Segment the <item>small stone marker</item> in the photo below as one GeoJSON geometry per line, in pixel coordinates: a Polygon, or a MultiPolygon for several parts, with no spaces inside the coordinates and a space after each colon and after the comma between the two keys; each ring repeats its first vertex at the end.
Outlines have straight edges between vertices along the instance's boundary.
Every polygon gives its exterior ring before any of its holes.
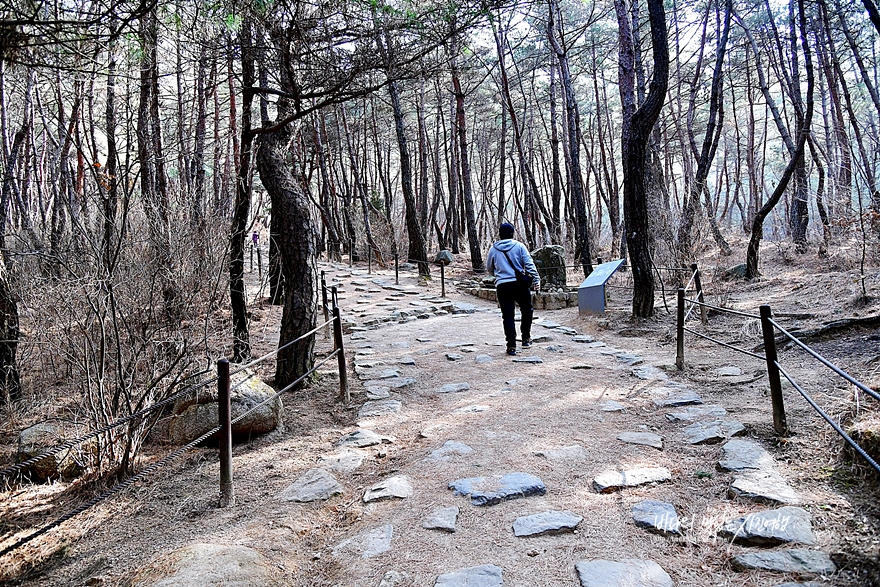
{"type": "Polygon", "coordinates": [[[342,542],[335,546],[332,551],[333,556],[338,556],[341,554],[350,554],[364,558],[371,558],[379,555],[391,549],[391,543],[393,535],[393,526],[389,524],[362,532],[353,537],[342,542]]]}
{"type": "Polygon", "coordinates": [[[659,534],[668,534],[679,535],[681,534],[679,517],[673,505],[665,502],[650,500],[645,500],[634,505],[631,510],[634,521],[637,526],[659,534]]]}
{"type": "Polygon", "coordinates": [[[575,565],[581,587],[673,587],[673,580],[655,561],[635,559],[624,559],[620,561],[615,561],[596,559],[597,560],[579,562],[575,565]]]}
{"type": "Polygon", "coordinates": [[[687,426],[683,430],[686,440],[691,444],[717,444],[731,437],[741,434],[745,431],[744,425],[737,421],[733,420],[716,420],[707,422],[697,422],[687,426]]]}
{"type": "Polygon", "coordinates": [[[485,364],[493,361],[493,357],[489,356],[491,355],[480,354],[475,357],[475,363],[480,364],[485,364]]]}
{"type": "Polygon", "coordinates": [[[506,500],[546,494],[546,487],[541,479],[531,474],[518,472],[504,475],[498,479],[470,478],[455,480],[449,484],[449,488],[454,490],[455,495],[470,496],[472,505],[481,506],[495,505],[506,500]]]}
{"type": "Polygon", "coordinates": [[[729,496],[754,500],[762,503],[795,505],[800,503],[801,499],[782,476],[773,470],[754,470],[744,472],[735,478],[728,490],[729,496]]]}
{"type": "Polygon", "coordinates": [[[438,576],[434,587],[503,587],[502,569],[494,565],[487,564],[458,570],[438,576]]]}
{"type": "Polygon", "coordinates": [[[572,342],[583,343],[590,343],[595,342],[595,337],[588,335],[577,335],[572,338],[572,342]]]}
{"type": "Polygon", "coordinates": [[[374,417],[380,417],[399,413],[402,406],[401,402],[397,400],[385,399],[368,401],[361,407],[358,413],[358,418],[362,419],[374,417]]]}
{"type": "Polygon", "coordinates": [[[778,509],[761,511],[725,522],[718,534],[735,542],[751,546],[772,546],[785,543],[798,543],[813,545],[816,541],[812,531],[812,519],[809,513],[800,507],[787,506],[778,509]]]}
{"type": "Polygon", "coordinates": [[[335,495],[343,494],[343,488],[332,475],[323,469],[314,468],[309,470],[301,476],[292,484],[282,491],[277,497],[283,500],[297,502],[309,502],[329,499],[335,495]]]}
{"type": "Polygon", "coordinates": [[[759,470],[772,468],[774,465],[774,461],[771,455],[762,447],[758,444],[750,440],[732,439],[722,446],[722,456],[718,464],[721,469],[729,471],[738,472],[753,469],[759,470]]]}
{"type": "Polygon", "coordinates": [[[385,499],[394,498],[404,499],[412,496],[413,489],[407,477],[401,475],[388,478],[375,484],[365,492],[363,499],[364,503],[385,499]]]}
{"type": "Polygon", "coordinates": [[[466,455],[471,454],[475,451],[468,445],[451,440],[449,440],[444,443],[442,447],[431,452],[428,458],[431,459],[444,461],[448,460],[455,455],[466,455]]]}
{"type": "Polygon", "coordinates": [[[447,353],[446,356],[447,360],[452,361],[456,361],[464,359],[464,355],[457,353],[447,353]]]}
{"type": "Polygon", "coordinates": [[[527,363],[536,364],[543,363],[542,358],[535,356],[527,356],[525,357],[514,357],[512,361],[520,363],[527,363]]]}
{"type": "Polygon", "coordinates": [[[470,385],[465,382],[461,383],[452,383],[446,384],[437,390],[438,393],[452,393],[466,391],[470,389],[470,385]]]}
{"type": "Polygon", "coordinates": [[[348,450],[334,455],[325,455],[320,457],[320,461],[323,466],[330,470],[342,473],[350,473],[360,467],[366,455],[362,452],[357,450],[348,450]]]}
{"type": "Polygon", "coordinates": [[[573,531],[584,518],[569,511],[551,511],[553,510],[517,518],[513,524],[514,535],[518,537],[538,536],[552,534],[556,534],[573,531]]]}
{"type": "Polygon", "coordinates": [[[593,486],[596,491],[602,493],[607,493],[624,488],[633,487],[649,483],[662,482],[671,480],[671,474],[668,469],[660,467],[654,468],[642,468],[623,471],[611,471],[603,473],[593,479],[593,486]]]}
{"type": "Polygon", "coordinates": [[[536,456],[543,457],[553,461],[585,461],[589,456],[589,452],[582,445],[571,445],[556,449],[549,449],[535,453],[536,456]]]}
{"type": "Polygon", "coordinates": [[[608,400],[600,405],[600,409],[604,412],[618,412],[623,411],[627,408],[625,406],[613,400],[608,400]]]}
{"type": "Polygon", "coordinates": [[[779,551],[756,553],[746,553],[735,556],[731,561],[735,570],[744,570],[753,569],[791,573],[805,573],[830,574],[836,572],[836,567],[826,553],[820,551],[805,549],[793,549],[779,551]]]}
{"type": "Polygon", "coordinates": [[[348,446],[360,448],[367,447],[380,444],[391,439],[387,439],[370,430],[364,429],[358,429],[342,437],[337,441],[337,445],[342,446],[348,446]]]}
{"type": "Polygon", "coordinates": [[[618,435],[617,439],[625,443],[649,446],[657,449],[662,450],[663,446],[662,437],[653,433],[645,432],[623,432],[618,435]]]}
{"type": "Polygon", "coordinates": [[[704,418],[710,418],[714,419],[721,418],[727,415],[727,410],[721,406],[717,405],[706,405],[702,406],[688,406],[679,411],[668,413],[666,415],[666,419],[671,422],[692,422],[704,418]]]}
{"type": "Polygon", "coordinates": [[[422,527],[426,529],[435,529],[453,533],[456,531],[456,524],[460,509],[456,506],[446,507],[435,509],[423,522],[422,527]]]}

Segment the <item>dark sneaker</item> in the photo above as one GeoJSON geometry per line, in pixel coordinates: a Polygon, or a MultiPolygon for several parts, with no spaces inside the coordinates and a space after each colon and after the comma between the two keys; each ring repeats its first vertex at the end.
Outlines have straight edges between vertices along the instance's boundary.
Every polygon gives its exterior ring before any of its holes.
{"type": "Polygon", "coordinates": [[[522,342],[522,347],[525,348],[532,346],[532,342],[531,338],[524,338],[522,342]]]}
{"type": "Polygon", "coordinates": [[[515,346],[507,349],[507,355],[511,356],[515,356],[517,354],[515,346]]]}

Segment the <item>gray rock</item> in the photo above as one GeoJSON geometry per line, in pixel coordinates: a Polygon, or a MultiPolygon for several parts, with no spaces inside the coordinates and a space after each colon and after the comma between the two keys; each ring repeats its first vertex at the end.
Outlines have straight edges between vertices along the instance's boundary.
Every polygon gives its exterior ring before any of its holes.
{"type": "Polygon", "coordinates": [[[452,361],[456,361],[464,359],[464,355],[457,353],[447,353],[446,356],[447,360],[452,361]]]}
{"type": "Polygon", "coordinates": [[[462,347],[475,346],[475,342],[464,342],[458,341],[460,342],[454,342],[443,345],[447,348],[457,348],[462,347]]]}
{"type": "Polygon", "coordinates": [[[458,570],[438,576],[436,581],[434,587],[503,587],[502,569],[494,565],[487,564],[458,570]]]}
{"type": "Polygon", "coordinates": [[[734,366],[726,366],[715,369],[712,373],[717,376],[728,377],[734,377],[742,375],[742,369],[738,367],[734,366]]]}
{"type": "Polygon", "coordinates": [[[590,349],[606,347],[606,343],[599,341],[593,341],[595,342],[586,343],[585,342],[584,347],[590,349]]]}
{"type": "Polygon", "coordinates": [[[653,468],[642,468],[623,471],[611,471],[603,473],[593,479],[593,486],[595,490],[601,493],[606,493],[624,488],[633,487],[649,483],[662,482],[671,480],[671,474],[668,469],[660,467],[653,468]]]}
{"type": "Polygon", "coordinates": [[[358,429],[341,437],[337,443],[340,446],[346,446],[360,448],[381,444],[383,442],[387,441],[387,439],[372,431],[365,429],[358,429]]]}
{"type": "Polygon", "coordinates": [[[177,550],[163,557],[146,569],[139,572],[131,584],[134,587],[271,587],[279,584],[273,579],[273,573],[266,561],[256,550],[242,546],[237,546],[197,543],[177,550]]]}
{"type": "Polygon", "coordinates": [[[722,445],[722,456],[718,464],[721,469],[736,472],[752,469],[756,470],[772,468],[775,464],[772,457],[761,445],[749,440],[733,439],[722,445]]]}
{"type": "Polygon", "coordinates": [[[404,584],[412,578],[408,574],[396,571],[389,571],[384,574],[378,586],[379,587],[397,587],[404,584]]]}
{"type": "Polygon", "coordinates": [[[463,413],[478,413],[487,411],[491,408],[486,405],[471,405],[456,409],[456,412],[463,413]]]}
{"type": "Polygon", "coordinates": [[[536,336],[532,336],[532,339],[531,339],[534,344],[540,343],[549,342],[553,340],[553,337],[548,335],[540,335],[536,336]]]}
{"type": "Polygon", "coordinates": [[[737,476],[731,484],[728,491],[730,496],[757,501],[762,503],[795,505],[800,503],[801,499],[780,474],[772,470],[753,470],[744,472],[737,476]]]}
{"type": "Polygon", "coordinates": [[[337,557],[345,554],[357,556],[364,558],[371,558],[379,555],[391,549],[391,543],[393,535],[393,526],[389,524],[362,532],[336,545],[332,550],[332,554],[337,557]]]}
{"type": "Polygon", "coordinates": [[[546,494],[546,487],[540,478],[530,474],[517,472],[504,475],[499,478],[470,478],[455,480],[449,484],[449,488],[454,490],[455,495],[470,496],[472,505],[480,506],[495,505],[506,500],[546,494]]]}
{"type": "Polygon", "coordinates": [[[668,379],[668,375],[656,367],[651,365],[641,365],[632,368],[632,374],[640,380],[652,380],[656,379],[660,380],[664,380],[668,379]]]}
{"type": "Polygon", "coordinates": [[[584,518],[569,511],[547,511],[541,513],[520,517],[515,520],[513,524],[514,535],[518,537],[537,536],[549,534],[556,534],[573,531],[584,518]]]}
{"type": "Polygon", "coordinates": [[[589,452],[582,445],[571,445],[556,449],[549,449],[537,452],[534,455],[546,458],[552,461],[585,461],[589,456],[589,452]]]}
{"type": "Polygon", "coordinates": [[[613,400],[609,400],[600,405],[600,409],[605,412],[619,412],[625,410],[626,408],[625,406],[613,400]]]}
{"type": "Polygon", "coordinates": [[[438,460],[445,461],[456,455],[467,455],[473,453],[473,449],[468,445],[451,440],[449,440],[444,443],[442,447],[431,452],[428,458],[434,460],[438,460]]]}
{"type": "Polygon", "coordinates": [[[641,364],[644,360],[643,358],[637,355],[630,353],[623,352],[625,353],[619,353],[615,355],[618,360],[624,362],[628,365],[633,366],[641,364]]]}
{"type": "Polygon", "coordinates": [[[535,356],[527,356],[519,357],[513,357],[513,362],[524,363],[536,364],[543,363],[542,358],[535,356]]]}
{"type": "Polygon", "coordinates": [[[577,335],[572,338],[572,342],[583,343],[590,343],[595,342],[595,337],[588,335],[577,335]]]}
{"type": "Polygon", "coordinates": [[[361,407],[358,413],[358,419],[374,417],[380,417],[399,413],[402,406],[401,402],[397,400],[385,399],[368,401],[361,407]]]}
{"type": "Polygon", "coordinates": [[[379,371],[374,371],[366,372],[366,377],[363,377],[363,379],[368,379],[381,380],[394,378],[398,378],[400,374],[397,370],[393,369],[386,369],[379,371]]]}
{"type": "Polygon", "coordinates": [[[482,354],[475,356],[475,363],[480,364],[484,364],[492,362],[494,360],[492,356],[483,354],[482,354]]]}
{"type": "Polygon", "coordinates": [[[746,553],[735,556],[732,560],[733,567],[738,570],[754,569],[790,573],[805,573],[830,574],[836,572],[836,567],[827,554],[820,551],[805,549],[793,549],[780,551],[753,553],[746,553]]]}
{"type": "Polygon", "coordinates": [[[717,405],[704,405],[700,406],[689,406],[675,412],[667,413],[666,417],[669,422],[693,422],[705,418],[710,418],[715,419],[723,417],[727,415],[727,410],[721,406],[717,405]]]}
{"type": "Polygon", "coordinates": [[[404,499],[412,496],[414,490],[406,476],[398,475],[386,479],[375,484],[366,491],[363,497],[364,503],[385,499],[394,498],[404,499]]]}
{"type": "Polygon", "coordinates": [[[737,436],[745,431],[745,427],[740,422],[733,420],[717,420],[705,422],[696,422],[690,425],[686,426],[683,430],[686,440],[691,444],[717,444],[733,436],[737,436]]]}
{"type": "Polygon", "coordinates": [[[592,369],[593,367],[592,365],[584,363],[578,363],[570,366],[571,369],[578,370],[583,370],[592,369]]]}
{"type": "Polygon", "coordinates": [[[452,393],[466,391],[470,389],[470,385],[465,382],[463,383],[452,383],[446,384],[437,390],[438,393],[452,393]]]}
{"type": "Polygon", "coordinates": [[[596,559],[597,560],[579,562],[575,565],[581,587],[673,587],[673,580],[655,561],[635,559],[624,559],[620,561],[615,561],[596,559]]]}
{"type": "Polygon", "coordinates": [[[548,329],[555,329],[560,327],[561,325],[557,323],[547,320],[544,321],[536,322],[535,323],[548,329]]]}
{"type": "Polygon", "coordinates": [[[566,287],[566,267],[565,252],[563,247],[559,245],[547,245],[533,250],[531,254],[538,272],[542,289],[549,287],[566,287]]]}
{"type": "Polygon", "coordinates": [[[351,473],[360,467],[366,455],[362,452],[357,450],[347,450],[333,455],[325,455],[320,457],[320,462],[324,468],[341,473],[351,473]]]}
{"type": "Polygon", "coordinates": [[[389,347],[396,348],[409,348],[410,345],[408,341],[399,341],[395,342],[391,342],[389,347]]]}
{"type": "Polygon", "coordinates": [[[386,386],[371,386],[367,388],[367,398],[371,400],[387,399],[390,395],[390,388],[386,386]]]}
{"type": "Polygon", "coordinates": [[[402,377],[400,378],[395,378],[387,380],[380,380],[377,382],[364,382],[365,387],[369,384],[376,385],[377,383],[380,385],[386,385],[393,389],[398,389],[416,384],[416,380],[411,377],[402,377]]]}
{"type": "Polygon", "coordinates": [[[556,352],[560,353],[564,352],[565,348],[564,346],[560,345],[550,345],[545,348],[549,352],[556,352]]]}
{"type": "Polygon", "coordinates": [[[416,364],[414,357],[410,357],[406,356],[408,357],[403,357],[398,360],[398,363],[402,365],[412,366],[416,364]]]}
{"type": "Polygon", "coordinates": [[[677,512],[672,504],[651,500],[646,500],[635,504],[632,508],[632,515],[636,526],[647,529],[655,533],[681,535],[680,524],[677,512]]]}
{"type": "Polygon", "coordinates": [[[573,336],[578,334],[576,330],[572,328],[564,326],[559,326],[553,330],[557,332],[564,334],[573,336]]]}
{"type": "MultiPolygon", "coordinates": [[[[85,472],[85,467],[81,464],[86,461],[85,455],[78,455],[78,448],[80,452],[84,447],[80,446],[62,451],[54,455],[46,457],[24,470],[32,480],[40,482],[59,478],[67,480],[75,478],[85,472]]],[[[19,463],[37,456],[61,442],[61,433],[53,424],[44,422],[25,428],[19,433],[17,442],[15,460],[19,463]]]]}
{"type": "Polygon", "coordinates": [[[456,527],[457,517],[460,511],[456,505],[452,507],[445,507],[434,510],[422,523],[422,527],[426,529],[435,529],[453,533],[456,531],[456,527]]]}
{"type": "Polygon", "coordinates": [[[646,432],[623,432],[618,435],[617,439],[625,443],[649,446],[662,450],[663,444],[662,438],[658,435],[646,432]]]}
{"type": "Polygon", "coordinates": [[[696,393],[690,390],[672,391],[664,397],[654,399],[653,402],[658,408],[669,407],[676,407],[694,404],[702,404],[702,398],[696,393]]]}
{"type": "Polygon", "coordinates": [[[453,256],[451,252],[447,250],[440,250],[435,257],[434,262],[439,264],[448,265],[454,261],[453,256]]]}
{"type": "Polygon", "coordinates": [[[309,470],[279,494],[278,498],[286,501],[301,502],[309,502],[329,499],[335,495],[343,493],[343,488],[332,475],[323,469],[314,468],[309,470]]]}
{"type": "Polygon", "coordinates": [[[758,512],[725,522],[719,532],[721,536],[731,539],[735,542],[751,546],[771,546],[786,543],[799,543],[812,545],[816,542],[812,530],[812,518],[807,511],[799,507],[786,506],[777,509],[758,512]]]}

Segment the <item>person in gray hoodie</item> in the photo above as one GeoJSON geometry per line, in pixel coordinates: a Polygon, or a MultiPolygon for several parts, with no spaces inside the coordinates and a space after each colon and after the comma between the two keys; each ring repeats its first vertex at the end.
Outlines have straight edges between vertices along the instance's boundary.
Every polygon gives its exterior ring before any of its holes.
{"type": "Polygon", "coordinates": [[[499,229],[500,240],[496,241],[490,249],[487,258],[487,271],[494,275],[498,301],[501,308],[508,355],[516,355],[516,330],[514,318],[515,304],[519,305],[521,313],[521,325],[522,347],[532,346],[530,334],[533,315],[531,299],[531,289],[538,290],[540,285],[540,278],[532,258],[525,245],[513,239],[514,225],[504,222],[499,229]],[[532,276],[531,288],[521,285],[517,280],[515,270],[532,276]]]}

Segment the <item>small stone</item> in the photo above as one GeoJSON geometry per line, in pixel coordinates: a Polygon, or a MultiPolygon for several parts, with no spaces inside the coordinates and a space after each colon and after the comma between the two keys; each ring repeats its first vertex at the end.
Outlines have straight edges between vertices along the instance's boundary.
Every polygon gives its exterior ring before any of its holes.
{"type": "Polygon", "coordinates": [[[614,355],[618,360],[623,362],[631,366],[641,364],[644,360],[643,358],[637,355],[630,353],[622,352],[614,355]]]}
{"type": "Polygon", "coordinates": [[[517,518],[513,524],[514,535],[518,537],[537,536],[551,534],[556,534],[573,531],[584,518],[569,511],[547,511],[541,513],[517,518]]]}
{"type": "Polygon", "coordinates": [[[383,400],[377,400],[367,401],[361,408],[358,413],[358,418],[380,417],[399,413],[403,403],[397,400],[385,399],[383,400]]]}
{"type": "Polygon", "coordinates": [[[671,422],[692,422],[704,418],[710,418],[715,419],[723,417],[727,415],[727,410],[721,406],[715,405],[706,405],[704,406],[688,406],[679,411],[666,414],[667,420],[671,422]]]}
{"type": "Polygon", "coordinates": [[[447,360],[452,361],[456,361],[464,359],[464,355],[457,353],[447,353],[446,356],[447,360]]]}
{"type": "Polygon", "coordinates": [[[652,365],[640,365],[632,368],[632,374],[640,380],[655,380],[653,379],[665,380],[669,378],[663,371],[652,365]]]}
{"type": "Polygon", "coordinates": [[[554,338],[548,335],[539,335],[537,336],[533,336],[531,339],[534,344],[542,343],[552,341],[553,339],[554,338]]]}
{"type": "Polygon", "coordinates": [[[600,405],[600,409],[605,412],[618,412],[623,411],[627,408],[625,406],[613,400],[609,400],[600,405]]]}
{"type": "Polygon", "coordinates": [[[730,485],[728,492],[731,497],[737,497],[745,499],[749,499],[763,503],[778,504],[799,504],[801,500],[797,493],[792,489],[784,478],[778,473],[772,470],[754,470],[741,473],[730,485]]]}
{"type": "Polygon", "coordinates": [[[681,535],[680,524],[677,512],[672,504],[651,500],[646,500],[635,504],[632,508],[632,515],[636,526],[647,529],[650,531],[662,534],[672,534],[681,535]]]}
{"type": "Polygon", "coordinates": [[[398,341],[396,342],[389,343],[392,348],[408,348],[410,345],[408,341],[398,341]]]}
{"type": "Polygon", "coordinates": [[[649,446],[662,450],[663,444],[662,437],[653,433],[645,432],[623,432],[618,435],[617,439],[625,443],[649,446]]]}
{"type": "Polygon", "coordinates": [[[740,422],[733,420],[717,420],[706,422],[697,422],[685,427],[683,430],[686,440],[691,444],[715,444],[723,441],[733,436],[739,435],[745,431],[745,427],[740,422]]]}
{"type": "Polygon", "coordinates": [[[557,323],[550,321],[543,321],[539,322],[535,322],[537,323],[545,328],[551,329],[555,329],[560,327],[561,325],[557,323]]]}
{"type": "Polygon", "coordinates": [[[624,471],[611,471],[601,474],[593,479],[593,486],[596,491],[602,493],[606,493],[624,488],[633,487],[649,483],[662,482],[671,480],[671,474],[668,469],[660,467],[654,468],[642,468],[624,471]]]}
{"type": "Polygon", "coordinates": [[[387,399],[390,395],[390,388],[386,386],[371,386],[367,388],[367,398],[370,400],[387,399]]]}
{"type": "Polygon", "coordinates": [[[364,429],[358,429],[342,437],[337,441],[337,445],[342,446],[347,446],[361,448],[380,444],[387,439],[370,430],[364,429]]]}
{"type": "Polygon", "coordinates": [[[499,479],[471,478],[455,480],[449,484],[449,488],[454,490],[455,495],[470,496],[472,504],[476,506],[496,505],[506,500],[546,494],[546,487],[539,477],[526,473],[510,473],[500,477],[499,479]]]}
{"type": "Polygon", "coordinates": [[[525,363],[536,364],[543,363],[542,358],[535,356],[527,356],[523,357],[514,357],[512,362],[525,363]]]}
{"type": "Polygon", "coordinates": [[[572,338],[572,342],[583,343],[590,343],[595,342],[595,337],[588,335],[577,335],[572,338]]]}
{"type": "Polygon", "coordinates": [[[576,370],[582,370],[593,369],[593,366],[589,364],[583,363],[577,363],[572,365],[571,364],[570,368],[576,370]]]}
{"type": "Polygon", "coordinates": [[[347,451],[332,455],[321,456],[320,461],[323,467],[341,473],[351,473],[360,467],[366,455],[363,452],[355,450],[347,450],[347,451]]]}
{"type": "Polygon", "coordinates": [[[461,413],[479,413],[487,411],[491,408],[487,405],[483,405],[477,404],[479,405],[472,405],[463,407],[456,410],[456,412],[461,413]]]}
{"type": "Polygon", "coordinates": [[[676,407],[694,404],[702,404],[702,398],[696,393],[690,390],[685,390],[683,391],[679,391],[668,394],[666,397],[653,400],[653,402],[658,408],[669,407],[676,407]]]}
{"type": "Polygon", "coordinates": [[[550,345],[545,348],[549,352],[555,352],[560,353],[564,352],[565,349],[566,348],[560,345],[550,345]]]}
{"type": "Polygon", "coordinates": [[[582,445],[571,445],[556,449],[549,449],[535,453],[536,456],[543,457],[553,461],[585,461],[589,456],[589,452],[582,445]]]}
{"type": "Polygon", "coordinates": [[[600,341],[596,341],[594,342],[586,343],[585,342],[584,347],[590,349],[606,347],[606,343],[600,341]]]}
{"type": "Polygon", "coordinates": [[[371,558],[379,555],[391,549],[391,543],[393,535],[393,526],[389,524],[383,526],[362,532],[357,535],[342,542],[335,546],[332,551],[333,556],[339,556],[342,554],[350,554],[364,558],[371,558]]]}
{"type": "Polygon", "coordinates": [[[445,344],[446,349],[447,348],[454,348],[471,346],[475,346],[475,342],[454,342],[445,344]]]}
{"type": "Polygon", "coordinates": [[[438,576],[436,581],[434,587],[503,587],[502,569],[494,565],[487,564],[458,570],[438,576]]]}
{"type": "Polygon", "coordinates": [[[396,378],[389,380],[384,381],[384,384],[388,386],[393,389],[398,389],[409,386],[413,385],[417,382],[414,378],[408,377],[404,377],[402,378],[396,378]]]}
{"type": "Polygon", "coordinates": [[[398,360],[398,363],[402,365],[412,366],[416,364],[414,357],[410,357],[406,356],[408,357],[403,357],[398,360]]]}
{"type": "Polygon", "coordinates": [[[343,493],[343,488],[331,474],[322,469],[315,468],[309,470],[279,494],[278,498],[286,501],[301,502],[309,502],[329,499],[335,495],[343,493]]]}
{"type": "Polygon", "coordinates": [[[428,458],[430,459],[444,461],[448,460],[455,455],[467,455],[473,453],[473,449],[468,445],[451,440],[449,440],[444,443],[442,447],[431,452],[428,458]]]}
{"type": "Polygon", "coordinates": [[[493,357],[489,355],[482,354],[478,355],[474,358],[476,364],[484,364],[489,363],[493,361],[493,357]]]}
{"type": "Polygon", "coordinates": [[[724,366],[714,370],[713,373],[714,375],[724,377],[732,377],[741,376],[743,372],[741,368],[734,366],[724,366]]]}
{"type": "Polygon", "coordinates": [[[836,567],[826,553],[820,551],[805,549],[793,549],[779,551],[755,553],[746,553],[735,556],[732,560],[733,567],[738,570],[754,569],[790,573],[804,573],[831,574],[836,571],[836,567]]]}
{"type": "Polygon", "coordinates": [[[444,385],[438,389],[438,393],[450,393],[466,391],[470,389],[470,385],[467,383],[450,383],[444,385]]]}
{"type": "Polygon", "coordinates": [[[655,561],[635,559],[625,559],[618,561],[597,559],[576,563],[576,569],[581,587],[673,587],[673,580],[655,561]]]}
{"type": "Polygon", "coordinates": [[[456,527],[457,517],[460,511],[458,507],[454,506],[452,507],[445,507],[434,510],[422,524],[422,527],[426,529],[435,529],[453,533],[456,531],[456,527]]]}
{"type": "Polygon", "coordinates": [[[722,456],[718,464],[721,469],[734,472],[739,472],[751,469],[759,470],[772,468],[774,464],[773,457],[760,445],[750,440],[732,439],[722,446],[722,456]]]}
{"type": "Polygon", "coordinates": [[[813,545],[816,541],[812,531],[812,519],[809,513],[800,507],[787,506],[778,509],[761,511],[725,522],[718,534],[735,542],[751,546],[772,546],[785,543],[798,543],[813,545]]]}
{"type": "Polygon", "coordinates": [[[414,490],[406,476],[394,476],[386,479],[375,484],[365,492],[363,499],[364,503],[391,498],[395,498],[404,499],[412,496],[414,490]]]}
{"type": "Polygon", "coordinates": [[[560,326],[554,329],[554,330],[563,334],[570,335],[576,335],[578,334],[576,330],[575,329],[563,326],[560,326]]]}

